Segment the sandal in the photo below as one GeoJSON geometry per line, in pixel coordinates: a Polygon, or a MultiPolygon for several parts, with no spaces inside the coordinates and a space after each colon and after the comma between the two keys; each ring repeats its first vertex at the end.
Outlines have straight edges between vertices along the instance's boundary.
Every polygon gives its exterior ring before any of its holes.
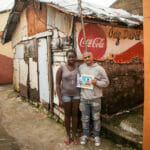
{"type": "Polygon", "coordinates": [[[70,144],[70,140],[68,139],[67,138],[64,142],[65,145],[69,145],[70,144]]]}
{"type": "Polygon", "coordinates": [[[79,145],[80,143],[79,139],[75,139],[73,140],[75,145],[79,145]]]}

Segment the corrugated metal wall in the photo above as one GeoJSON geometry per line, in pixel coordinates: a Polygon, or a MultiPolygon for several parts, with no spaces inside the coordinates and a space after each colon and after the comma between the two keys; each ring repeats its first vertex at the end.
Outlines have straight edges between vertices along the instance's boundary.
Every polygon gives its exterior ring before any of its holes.
{"type": "Polygon", "coordinates": [[[48,73],[48,60],[47,45],[47,40],[46,38],[42,38],[38,40],[38,58],[39,74],[39,89],[40,97],[40,101],[46,101],[48,104],[50,101],[49,102],[50,98],[49,88],[48,73]]]}

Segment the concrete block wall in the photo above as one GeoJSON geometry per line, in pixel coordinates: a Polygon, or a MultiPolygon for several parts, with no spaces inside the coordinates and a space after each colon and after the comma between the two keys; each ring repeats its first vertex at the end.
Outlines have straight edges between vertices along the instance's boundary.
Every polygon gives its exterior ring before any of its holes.
{"type": "Polygon", "coordinates": [[[144,100],[144,64],[142,63],[141,62],[139,58],[133,58],[130,63],[126,63],[118,64],[120,63],[115,63],[111,60],[107,60],[103,62],[99,63],[106,69],[106,71],[109,77],[110,83],[109,88],[108,86],[105,90],[104,88],[104,96],[102,99],[102,113],[110,116],[113,114],[127,110],[128,110],[137,106],[140,104],[142,104],[144,100]]]}

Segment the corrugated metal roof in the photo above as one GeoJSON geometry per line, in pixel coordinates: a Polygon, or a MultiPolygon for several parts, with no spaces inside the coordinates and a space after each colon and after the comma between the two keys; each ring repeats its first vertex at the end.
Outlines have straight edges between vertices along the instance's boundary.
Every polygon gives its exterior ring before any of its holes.
{"type": "Polygon", "coordinates": [[[2,38],[2,42],[3,44],[10,41],[12,36],[13,31],[15,30],[16,26],[19,21],[21,12],[22,12],[25,6],[25,4],[29,1],[25,0],[20,0],[22,1],[18,0],[15,0],[14,6],[10,12],[9,17],[7,23],[3,32],[2,38]]]}
{"type": "MultiPolygon", "coordinates": [[[[138,27],[142,25],[143,23],[143,17],[141,16],[133,15],[129,13],[126,11],[119,9],[108,8],[103,6],[100,6],[98,3],[97,5],[92,3],[92,1],[87,2],[84,0],[82,0],[82,9],[83,16],[89,18],[98,19],[101,21],[119,23],[125,25],[129,27],[138,27]]],[[[2,36],[2,42],[3,44],[11,40],[11,37],[14,30],[20,18],[20,15],[28,1],[31,1],[29,0],[15,0],[15,3],[13,8],[10,13],[9,17],[2,36]]],[[[78,2],[77,0],[71,1],[73,0],[37,0],[35,1],[46,3],[51,6],[65,13],[76,16],[79,16],[78,6],[78,2]]]]}
{"type": "MultiPolygon", "coordinates": [[[[125,24],[130,27],[134,27],[143,24],[143,17],[141,16],[131,14],[126,11],[119,9],[108,8],[100,5],[97,0],[97,5],[91,1],[87,2],[86,0],[82,0],[82,12],[85,17],[94,18],[98,18],[105,21],[113,22],[117,22],[125,24]]],[[[36,1],[47,3],[53,6],[57,6],[57,9],[61,9],[62,11],[71,13],[73,15],[79,15],[78,6],[78,0],[70,1],[72,0],[38,0],[36,1]]]]}

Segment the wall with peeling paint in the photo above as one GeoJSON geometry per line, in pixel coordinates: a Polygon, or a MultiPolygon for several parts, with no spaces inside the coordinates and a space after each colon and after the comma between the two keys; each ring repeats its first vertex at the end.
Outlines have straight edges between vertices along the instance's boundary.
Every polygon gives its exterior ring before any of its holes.
{"type": "Polygon", "coordinates": [[[11,46],[11,42],[8,43],[4,45],[1,44],[1,39],[2,33],[7,22],[8,17],[9,13],[10,12],[2,12],[4,13],[0,13],[0,84],[3,84],[12,83],[13,79],[13,59],[12,61],[13,55],[13,50],[11,46]]]}
{"type": "Polygon", "coordinates": [[[12,36],[12,47],[14,47],[23,40],[23,37],[27,37],[28,36],[27,27],[26,11],[26,10],[25,8],[20,17],[20,19],[18,23],[12,36]]]}
{"type": "Polygon", "coordinates": [[[37,55],[38,57],[37,53],[36,40],[29,40],[31,41],[26,41],[21,43],[16,46],[16,49],[14,57],[14,73],[13,71],[14,76],[13,80],[14,88],[18,91],[20,92],[21,96],[28,98],[34,101],[39,101],[38,80],[38,68],[37,59],[38,61],[37,55]]]}
{"type": "MultiPolygon", "coordinates": [[[[143,31],[138,29],[124,28],[119,27],[105,26],[98,24],[86,24],[85,27],[87,42],[87,48],[91,50],[95,55],[95,59],[100,61],[100,63],[106,70],[110,80],[110,84],[108,88],[104,89],[104,94],[102,106],[102,113],[110,115],[119,111],[123,111],[134,107],[138,105],[143,103],[144,97],[144,70],[143,57],[144,59],[143,31]],[[95,27],[98,30],[94,30],[95,27]],[[100,32],[100,34],[97,33],[100,32]]],[[[76,43],[77,49],[76,47],[77,53],[79,58],[83,58],[82,57],[83,44],[81,36],[81,23],[76,23],[76,43]]]]}
{"type": "Polygon", "coordinates": [[[28,24],[28,36],[31,36],[36,34],[37,33],[43,32],[46,31],[47,21],[47,8],[45,4],[42,4],[42,5],[39,3],[33,2],[35,1],[30,1],[30,3],[27,8],[26,11],[26,16],[28,24]]]}

